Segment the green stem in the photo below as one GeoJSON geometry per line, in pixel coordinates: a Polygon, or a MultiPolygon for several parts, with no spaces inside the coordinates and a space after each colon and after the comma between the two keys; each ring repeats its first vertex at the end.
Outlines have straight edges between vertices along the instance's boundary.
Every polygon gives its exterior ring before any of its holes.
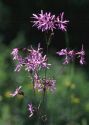
{"type": "Polygon", "coordinates": [[[66,47],[69,48],[69,37],[67,32],[65,32],[65,39],[66,47]]]}
{"type": "Polygon", "coordinates": [[[32,75],[33,84],[33,88],[34,96],[36,96],[35,92],[34,83],[34,71],[32,75]]]}

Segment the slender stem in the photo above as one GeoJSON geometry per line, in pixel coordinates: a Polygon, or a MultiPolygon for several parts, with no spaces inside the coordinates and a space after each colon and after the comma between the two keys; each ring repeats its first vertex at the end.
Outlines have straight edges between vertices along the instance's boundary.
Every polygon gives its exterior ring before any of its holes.
{"type": "MultiPolygon", "coordinates": [[[[47,74],[47,67],[44,72],[45,74],[44,75],[45,79],[44,77],[44,83],[43,94],[43,98],[42,102],[44,110],[45,113],[45,111],[47,100],[46,88],[46,84],[47,74]]],[[[48,34],[48,32],[45,33],[46,49],[46,55],[48,55],[48,52],[49,46],[51,42],[51,40],[53,33],[48,34]]],[[[43,125],[46,125],[46,121],[43,121],[43,125]]]]}
{"type": "Polygon", "coordinates": [[[65,37],[66,47],[69,48],[69,37],[67,32],[65,32],[65,37]]]}
{"type": "Polygon", "coordinates": [[[35,85],[34,80],[34,71],[32,75],[33,84],[33,88],[34,96],[36,96],[35,92],[34,83],[35,85]]]}

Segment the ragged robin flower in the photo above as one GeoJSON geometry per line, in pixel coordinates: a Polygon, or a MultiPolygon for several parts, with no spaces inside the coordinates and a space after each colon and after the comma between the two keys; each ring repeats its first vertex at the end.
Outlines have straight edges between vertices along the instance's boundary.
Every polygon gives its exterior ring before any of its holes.
{"type": "Polygon", "coordinates": [[[50,79],[43,79],[44,89],[49,90],[49,91],[54,92],[56,88],[56,84],[55,86],[56,82],[56,80],[50,79]]]}
{"type": "Polygon", "coordinates": [[[28,109],[30,114],[29,117],[32,117],[34,113],[34,110],[32,104],[28,104],[28,109]]]}
{"type": "Polygon", "coordinates": [[[66,48],[67,49],[62,49],[62,50],[57,52],[58,55],[61,56],[65,56],[65,58],[63,64],[68,64],[75,59],[75,57],[81,58],[80,59],[80,61],[79,61],[81,65],[85,64],[85,52],[82,44],[82,47],[80,51],[69,50],[66,48]]]}
{"type": "Polygon", "coordinates": [[[77,54],[80,59],[80,63],[81,65],[85,64],[85,52],[83,46],[83,44],[81,49],[82,50],[76,53],[76,56],[77,54]]]}
{"type": "Polygon", "coordinates": [[[56,88],[56,84],[55,86],[56,82],[56,80],[50,79],[45,79],[43,78],[41,79],[38,74],[35,73],[34,78],[34,88],[38,90],[38,92],[43,92],[47,90],[52,91],[50,92],[54,92],[56,88]]]}
{"type": "Polygon", "coordinates": [[[34,89],[37,89],[39,93],[40,92],[43,91],[42,81],[41,81],[40,77],[36,72],[34,75],[34,89]]]}
{"type": "Polygon", "coordinates": [[[55,22],[57,22],[55,24],[57,28],[63,31],[67,31],[67,25],[69,21],[68,20],[64,20],[64,12],[63,12],[61,13],[60,13],[59,17],[58,15],[55,22]]]}
{"type": "Polygon", "coordinates": [[[42,53],[43,53],[40,47],[40,43],[38,46],[38,49],[36,50],[31,47],[31,50],[30,48],[29,53],[27,57],[26,58],[27,61],[25,65],[26,68],[25,69],[29,71],[30,71],[30,70],[35,72],[36,71],[41,70],[39,69],[49,68],[50,64],[46,63],[48,62],[47,56],[45,54],[43,57],[42,53]]]}
{"type": "Polygon", "coordinates": [[[47,12],[45,13],[44,14],[42,9],[40,14],[33,14],[33,17],[31,17],[35,20],[32,21],[34,25],[32,26],[36,26],[39,30],[42,30],[42,32],[45,31],[51,30],[52,32],[55,28],[54,22],[55,20],[55,15],[53,15],[49,12],[48,14],[47,12]]]}
{"type": "Polygon", "coordinates": [[[25,95],[24,94],[21,90],[22,86],[18,86],[20,87],[16,88],[16,90],[12,93],[9,95],[13,97],[19,94],[21,95],[25,95]]]}
{"type": "Polygon", "coordinates": [[[65,56],[65,58],[63,64],[67,64],[71,62],[69,61],[73,61],[75,54],[74,50],[69,50],[66,48],[67,49],[62,49],[62,50],[57,52],[58,55],[61,56],[65,56]]]}

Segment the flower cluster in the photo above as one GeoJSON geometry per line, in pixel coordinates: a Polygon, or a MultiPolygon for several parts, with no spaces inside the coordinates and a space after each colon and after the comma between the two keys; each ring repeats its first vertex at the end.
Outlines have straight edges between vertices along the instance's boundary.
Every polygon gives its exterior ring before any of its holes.
{"type": "MultiPolygon", "coordinates": [[[[47,55],[42,56],[42,50],[41,52],[42,48],[41,50],[40,45],[38,45],[38,49],[36,50],[31,47],[31,49],[27,49],[28,52],[28,55],[27,56],[23,58],[19,53],[19,49],[17,48],[13,49],[13,50],[11,54],[13,55],[13,60],[17,60],[18,62],[17,67],[16,65],[15,71],[20,71],[23,66],[25,67],[25,71],[26,70],[29,72],[33,73],[33,78],[32,78],[34,82],[33,85],[34,85],[34,89],[38,89],[37,90],[42,92],[42,91],[49,89],[47,90],[54,91],[55,89],[55,85],[56,81],[55,80],[47,79],[49,80],[45,79],[41,79],[38,73],[39,70],[43,68],[49,68],[50,65],[52,65],[47,63],[48,61],[47,57],[45,56],[47,55]]],[[[22,88],[20,87],[16,89],[16,90],[12,95],[14,96],[18,94],[20,89],[22,88]]],[[[26,49],[22,49],[25,50],[26,50],[26,49]]]]}
{"type": "Polygon", "coordinates": [[[52,92],[54,92],[56,88],[55,84],[56,82],[56,80],[50,79],[45,78],[47,79],[41,79],[38,74],[35,74],[34,77],[34,88],[37,89],[37,90],[42,92],[48,90],[52,92]]]}
{"type": "Polygon", "coordinates": [[[25,58],[20,55],[19,53],[19,49],[17,48],[13,49],[12,53],[11,53],[13,57],[13,60],[17,60],[18,62],[17,67],[16,65],[15,71],[20,71],[23,66],[25,67],[25,70],[30,71],[37,71],[42,68],[49,68],[50,64],[47,63],[48,60],[45,54],[43,57],[42,52],[40,46],[41,45],[38,45],[38,49],[36,50],[31,47],[31,49],[27,49],[28,53],[28,54],[25,58]]]}
{"type": "Polygon", "coordinates": [[[51,14],[51,12],[47,13],[48,12],[45,13],[44,14],[42,9],[40,14],[33,14],[33,17],[31,17],[35,20],[32,21],[34,25],[32,26],[36,26],[39,30],[42,30],[42,32],[45,31],[49,31],[49,30],[53,32],[54,29],[59,29],[63,31],[66,31],[67,27],[67,23],[70,22],[68,20],[64,20],[64,12],[60,13],[59,16],[55,17],[57,16],[51,14]]]}
{"type": "Polygon", "coordinates": [[[52,92],[54,92],[56,88],[55,84],[56,82],[56,80],[50,79],[43,79],[44,89],[48,89],[49,90],[52,92]]]}
{"type": "Polygon", "coordinates": [[[80,63],[82,66],[85,62],[85,52],[83,48],[83,44],[82,46],[82,49],[81,50],[76,52],[77,51],[72,50],[68,50],[66,47],[66,49],[62,49],[62,50],[57,52],[57,53],[60,57],[61,55],[64,56],[65,56],[65,58],[63,64],[67,64],[71,62],[69,61],[73,61],[76,55],[77,56],[80,58],[80,63]]]}

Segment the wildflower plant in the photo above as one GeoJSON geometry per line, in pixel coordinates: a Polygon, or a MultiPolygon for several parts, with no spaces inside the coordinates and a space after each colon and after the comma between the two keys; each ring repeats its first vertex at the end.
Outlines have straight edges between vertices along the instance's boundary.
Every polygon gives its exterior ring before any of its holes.
{"type": "MultiPolygon", "coordinates": [[[[57,16],[53,14],[50,12],[43,12],[43,10],[41,10],[41,13],[37,14],[33,14],[31,18],[31,22],[33,23],[33,27],[35,27],[39,30],[40,30],[46,34],[46,39],[45,39],[47,50],[45,54],[43,56],[43,50],[39,42],[38,47],[39,48],[35,49],[31,46],[30,48],[24,48],[22,49],[18,48],[14,48],[11,53],[11,54],[13,58],[17,63],[15,70],[16,71],[18,72],[23,68],[28,72],[31,77],[33,86],[34,93],[34,95],[36,90],[42,94],[43,95],[43,99],[39,102],[39,106],[35,107],[30,99],[30,104],[28,101],[28,104],[29,118],[33,116],[35,113],[36,112],[41,116],[37,116],[40,117],[42,120],[44,116],[45,118],[45,122],[47,119],[47,115],[42,113],[41,112],[41,106],[44,102],[46,106],[46,99],[45,101],[47,91],[49,91],[53,93],[56,89],[56,80],[52,78],[48,78],[47,73],[47,72],[52,66],[53,65],[49,64],[48,55],[48,49],[50,45],[52,40],[52,36],[54,35],[55,31],[56,30],[60,30],[64,32],[68,31],[67,30],[67,26],[69,22],[69,21],[64,18],[64,12],[61,13],[57,16]],[[40,76],[40,71],[43,70],[44,72],[44,76],[40,76]],[[20,52],[22,52],[26,54],[26,56],[21,55],[20,52]]],[[[80,59],[79,63],[83,65],[85,62],[85,52],[83,46],[82,44],[82,49],[79,51],[71,50],[67,48],[65,49],[63,49],[55,53],[57,54],[54,55],[65,56],[63,64],[69,64],[69,63],[74,61],[75,58],[80,58],[80,59]]],[[[13,97],[19,94],[23,94],[24,95],[21,89],[22,88],[21,86],[14,90],[16,91],[10,94],[13,97]]]]}

